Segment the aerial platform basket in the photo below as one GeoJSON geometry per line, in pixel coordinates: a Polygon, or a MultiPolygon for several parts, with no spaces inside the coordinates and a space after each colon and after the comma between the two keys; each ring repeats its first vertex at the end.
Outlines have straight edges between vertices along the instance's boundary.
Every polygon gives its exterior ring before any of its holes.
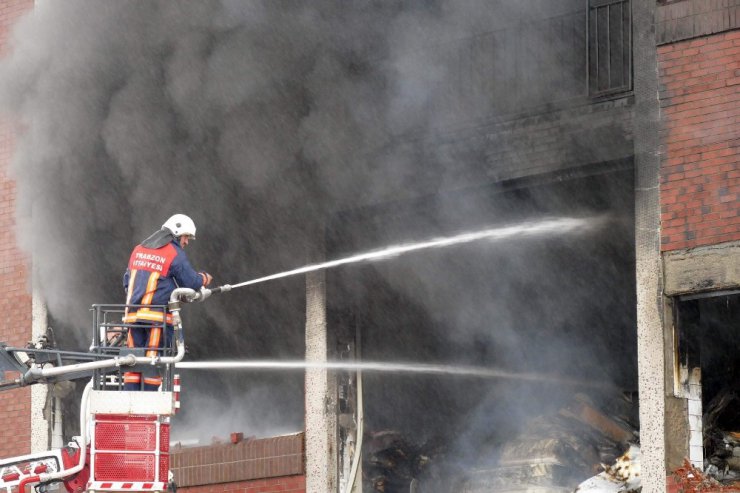
{"type": "MultiPolygon", "coordinates": [[[[122,391],[120,366],[111,374],[110,370],[97,370],[93,376],[93,389],[90,393],[88,409],[90,420],[90,452],[89,467],[90,475],[85,489],[89,492],[152,491],[167,491],[170,481],[169,459],[170,419],[178,410],[179,379],[175,379],[171,371],[171,365],[160,367],[164,374],[160,391],[122,391]]],[[[124,311],[132,308],[113,305],[94,305],[94,325],[98,330],[99,343],[92,351],[119,356],[125,354],[128,349],[121,342],[131,325],[121,322],[124,311]]],[[[168,340],[161,349],[157,350],[158,357],[173,357],[175,340],[168,340]]],[[[167,307],[161,307],[163,314],[167,313],[167,307]]]]}
{"type": "Polygon", "coordinates": [[[162,321],[153,324],[127,323],[126,313],[141,309],[142,305],[93,305],[93,326],[92,343],[88,353],[71,352],[56,350],[51,332],[45,339],[17,349],[0,343],[0,391],[35,384],[51,384],[62,381],[91,378],[83,391],[80,408],[80,434],[65,448],[4,459],[0,459],[0,493],[24,492],[26,486],[35,484],[38,491],[47,491],[48,485],[61,482],[69,493],[98,492],[166,492],[174,487],[170,472],[170,420],[179,407],[180,381],[173,368],[184,356],[185,352],[179,303],[203,300],[210,294],[203,289],[199,292],[186,288],[178,288],[172,294],[168,305],[145,308],[159,311],[162,321]],[[155,366],[163,379],[158,391],[123,391],[123,372],[143,372],[155,366]],[[164,344],[158,348],[129,348],[124,342],[131,327],[158,327],[164,334],[164,344]],[[3,380],[5,373],[14,374],[9,380],[3,380]]]}

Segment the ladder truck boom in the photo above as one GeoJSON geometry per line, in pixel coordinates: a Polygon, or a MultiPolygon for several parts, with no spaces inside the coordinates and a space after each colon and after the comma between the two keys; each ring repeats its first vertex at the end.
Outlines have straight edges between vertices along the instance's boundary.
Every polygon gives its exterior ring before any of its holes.
{"type": "Polygon", "coordinates": [[[125,313],[141,306],[133,305],[93,305],[93,338],[89,352],[60,351],[54,347],[53,333],[42,337],[41,341],[24,348],[10,347],[0,342],[0,376],[14,374],[12,378],[0,381],[0,392],[39,383],[50,384],[72,380],[89,379],[82,396],[80,411],[80,433],[66,448],[0,459],[0,488],[9,493],[24,493],[26,485],[35,484],[37,490],[44,491],[49,484],[62,482],[69,493],[135,491],[164,492],[173,486],[169,469],[169,433],[170,419],[179,409],[180,378],[173,374],[175,364],[183,359],[185,352],[180,311],[182,302],[202,301],[210,295],[210,291],[204,288],[199,291],[179,287],[173,293],[167,306],[153,307],[171,316],[173,335],[153,356],[144,354],[149,349],[122,347],[128,328],[136,324],[123,323],[125,313]],[[156,366],[163,375],[161,388],[156,392],[123,391],[122,371],[156,366]]]}

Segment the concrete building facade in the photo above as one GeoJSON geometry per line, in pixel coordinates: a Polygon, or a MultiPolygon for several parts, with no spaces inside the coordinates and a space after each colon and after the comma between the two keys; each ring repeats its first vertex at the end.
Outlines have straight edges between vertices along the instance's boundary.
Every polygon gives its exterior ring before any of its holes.
{"type": "MultiPolygon", "coordinates": [[[[507,60],[483,56],[521,48],[514,33],[527,26],[476,36],[451,45],[449,54],[459,62],[460,76],[438,104],[456,109],[423,147],[423,153],[445,155],[460,163],[461,170],[441,191],[450,194],[483,184],[524,193],[540,188],[563,194],[552,184],[580,180],[592,187],[629,177],[628,192],[632,251],[625,253],[624,265],[634,266],[628,274],[634,282],[624,296],[634,301],[633,325],[623,330],[634,339],[635,381],[640,398],[643,492],[666,491],[666,477],[687,458],[698,467],[705,464],[703,413],[708,391],[719,395],[715,362],[725,362],[715,346],[703,347],[698,330],[729,326],[730,321],[717,322],[717,302],[736,307],[740,276],[740,0],[592,0],[580,2],[574,11],[533,21],[531,28],[569,41],[568,50],[550,42],[568,68],[566,75],[541,69],[543,60],[521,62],[529,52],[517,52],[507,60]],[[495,85],[499,64],[508,62],[522,79],[513,85],[495,85]],[[548,78],[548,92],[527,94],[525,80],[534,77],[548,78]],[[492,90],[492,107],[475,107],[466,96],[492,90]],[[603,17],[610,28],[599,32],[603,17]]],[[[173,464],[181,487],[197,492],[224,491],[306,491],[311,492],[344,491],[352,477],[355,491],[362,491],[359,458],[363,434],[362,375],[353,375],[349,383],[322,369],[306,372],[305,435],[173,453],[173,464]]],[[[0,300],[6,316],[0,328],[0,340],[17,347],[32,337],[34,321],[46,319],[38,299],[34,316],[29,259],[16,248],[13,199],[15,186],[5,172],[13,149],[13,127],[7,121],[0,130],[0,280],[8,294],[0,300]]],[[[334,307],[342,280],[322,274],[309,275],[306,285],[306,359],[316,363],[346,357],[337,347],[350,348],[350,358],[360,358],[366,332],[335,322],[349,312],[356,320],[378,315],[358,307],[356,298],[334,307]]],[[[0,393],[0,417],[7,425],[0,433],[0,457],[31,451],[34,425],[43,434],[49,423],[33,424],[30,416],[40,414],[48,399],[37,396],[34,411],[30,389],[0,393]]],[[[27,0],[7,0],[0,10],[0,35],[3,45],[10,25],[34,3],[27,0]]],[[[428,205],[414,198],[435,193],[437,184],[420,178],[416,191],[398,200],[404,212],[428,205]]],[[[316,258],[329,258],[346,248],[330,239],[316,258]]],[[[363,212],[366,221],[388,217],[388,207],[363,212]]],[[[407,226],[404,219],[396,219],[398,231],[407,226]]],[[[589,210],[591,197],[585,196],[583,210],[589,210]]]]}

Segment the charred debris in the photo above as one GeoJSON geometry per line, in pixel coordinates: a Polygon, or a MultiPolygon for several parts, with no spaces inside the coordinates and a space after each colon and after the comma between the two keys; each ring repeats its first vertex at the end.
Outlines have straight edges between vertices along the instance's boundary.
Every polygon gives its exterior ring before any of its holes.
{"type": "Polygon", "coordinates": [[[710,401],[706,412],[703,417],[704,431],[703,445],[706,456],[704,467],[704,472],[709,477],[727,483],[732,483],[740,481],[740,431],[732,431],[737,430],[737,426],[733,427],[730,423],[736,423],[740,421],[740,393],[737,389],[725,388],[710,401]]]}
{"type": "Polygon", "coordinates": [[[456,491],[462,493],[533,491],[541,492],[606,491],[622,492],[639,491],[639,438],[636,394],[624,392],[597,400],[585,393],[574,393],[569,403],[553,413],[540,415],[529,420],[513,438],[502,442],[497,439],[497,430],[490,430],[490,435],[479,452],[479,463],[472,467],[456,462],[457,453],[449,442],[436,437],[419,443],[395,430],[366,431],[363,450],[363,471],[364,491],[388,493],[456,491]]]}

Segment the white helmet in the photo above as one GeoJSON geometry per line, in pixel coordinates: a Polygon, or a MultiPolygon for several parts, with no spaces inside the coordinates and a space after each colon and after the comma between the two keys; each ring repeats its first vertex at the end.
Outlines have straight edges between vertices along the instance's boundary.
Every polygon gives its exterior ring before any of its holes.
{"type": "Polygon", "coordinates": [[[192,219],[186,215],[182,214],[175,214],[168,219],[162,226],[163,229],[166,228],[170,230],[176,238],[186,234],[195,239],[196,231],[196,227],[192,219]]]}

